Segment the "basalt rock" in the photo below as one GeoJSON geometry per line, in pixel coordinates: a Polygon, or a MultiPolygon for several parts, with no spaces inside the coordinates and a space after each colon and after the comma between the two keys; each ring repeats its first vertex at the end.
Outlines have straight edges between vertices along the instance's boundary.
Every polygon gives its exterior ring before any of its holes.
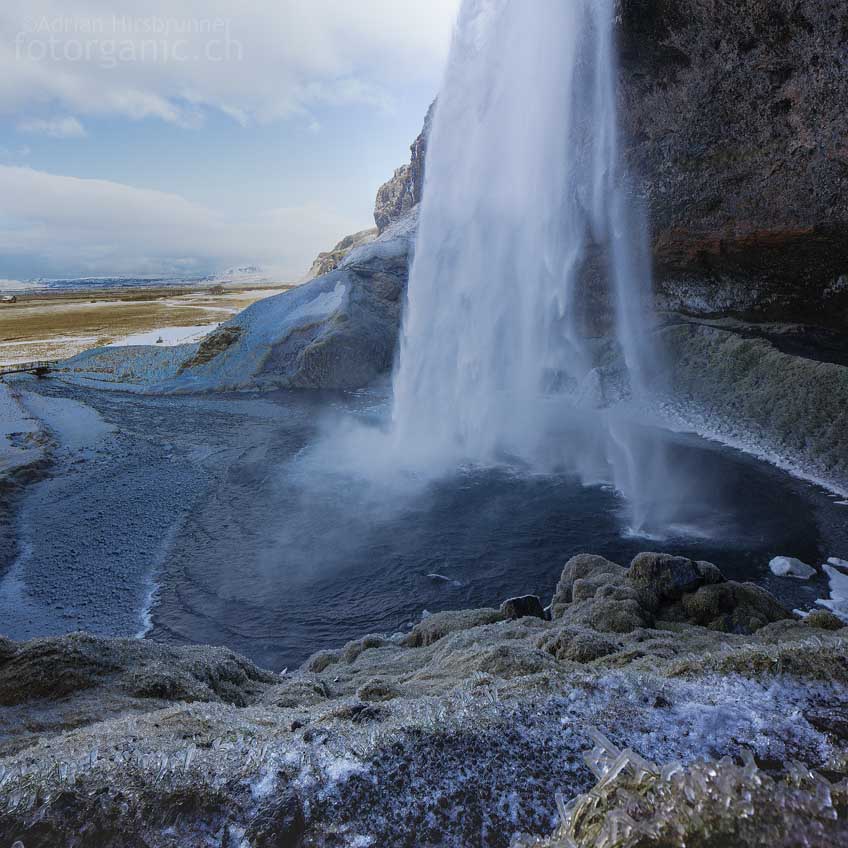
{"type": "Polygon", "coordinates": [[[745,0],[741,3],[697,0],[620,0],[622,67],[620,101],[626,157],[639,194],[646,198],[651,214],[658,295],[666,307],[695,314],[740,314],[760,320],[790,319],[842,328],[848,315],[848,149],[844,140],[848,134],[848,82],[844,44],[848,13],[842,0],[745,0]]]}
{"type": "Polygon", "coordinates": [[[661,331],[660,340],[672,364],[666,386],[659,388],[683,420],[700,432],[736,444],[744,449],[774,458],[797,473],[829,483],[840,489],[848,488],[848,440],[843,436],[848,429],[848,367],[784,352],[771,342],[761,338],[747,338],[723,329],[694,323],[671,326],[661,331]]]}
{"type": "Polygon", "coordinates": [[[506,617],[502,611],[491,609],[479,609],[477,610],[451,611],[438,612],[428,617],[414,627],[412,631],[404,638],[403,644],[408,647],[428,646],[442,639],[449,634],[478,627],[482,625],[491,624],[502,620],[506,617]]]}
{"type": "Polygon", "coordinates": [[[624,574],[625,570],[619,565],[611,562],[602,557],[588,554],[581,554],[572,558],[566,563],[556,589],[551,605],[553,617],[558,618],[557,610],[561,605],[570,603],[573,599],[573,589],[576,581],[589,578],[596,582],[600,585],[605,582],[617,582],[624,574]]]}
{"type": "Polygon", "coordinates": [[[656,612],[664,606],[680,600],[685,594],[695,592],[707,582],[721,582],[723,578],[717,568],[709,563],[697,563],[688,559],[664,554],[644,553],[638,555],[633,561],[627,574],[628,580],[638,590],[640,602],[649,610],[656,612]]]}
{"type": "Polygon", "coordinates": [[[337,269],[348,255],[355,249],[375,240],[379,233],[376,228],[370,228],[345,237],[329,251],[320,253],[313,263],[306,277],[306,281],[325,275],[337,269]]]}
{"type": "Polygon", "coordinates": [[[242,329],[237,326],[227,326],[215,330],[202,339],[195,354],[180,367],[178,373],[182,373],[186,370],[209,362],[221,353],[237,342],[241,335],[242,329]]]}
{"type": "Polygon", "coordinates": [[[538,596],[532,595],[525,596],[508,599],[501,604],[500,610],[507,619],[517,619],[525,617],[534,617],[544,619],[545,615],[544,608],[538,596]]]}
{"type": "Polygon", "coordinates": [[[192,649],[158,645],[140,640],[99,638],[82,632],[65,636],[36,639],[21,644],[0,639],[0,706],[10,707],[45,699],[56,701],[90,690],[107,689],[120,692],[125,700],[146,699],[157,701],[206,701],[245,705],[258,697],[267,683],[276,682],[275,676],[262,670],[227,649],[219,648],[192,649]]]}
{"type": "Polygon", "coordinates": [[[432,125],[436,102],[430,106],[426,115],[422,131],[410,147],[411,153],[410,163],[397,169],[392,178],[379,188],[375,204],[374,218],[379,232],[383,232],[393,223],[399,220],[421,201],[423,190],[427,144],[432,125]]]}
{"type": "MultiPolygon", "coordinates": [[[[790,614],[770,593],[758,586],[749,583],[741,584],[730,581],[725,583],[699,587],[698,591],[682,596],[680,603],[684,621],[724,632],[747,634],[753,633],[770,623],[789,618],[790,614]]],[[[678,607],[669,611],[669,618],[677,618],[678,607]]]]}
{"type": "Polygon", "coordinates": [[[261,808],[245,833],[245,837],[253,848],[301,848],[306,829],[306,821],[301,800],[293,792],[285,792],[261,808]]]}
{"type": "Polygon", "coordinates": [[[825,630],[832,631],[840,630],[848,626],[838,617],[828,610],[814,610],[805,619],[805,623],[812,627],[825,630]]]}
{"type": "Polygon", "coordinates": [[[581,663],[588,663],[615,653],[618,648],[617,644],[599,633],[588,629],[576,627],[562,627],[544,635],[539,639],[538,646],[552,654],[558,660],[566,660],[581,663]]]}

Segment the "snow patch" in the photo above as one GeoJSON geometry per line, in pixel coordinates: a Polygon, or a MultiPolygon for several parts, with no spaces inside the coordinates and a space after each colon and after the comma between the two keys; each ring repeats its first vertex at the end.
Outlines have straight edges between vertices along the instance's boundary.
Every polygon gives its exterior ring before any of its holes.
{"type": "Polygon", "coordinates": [[[201,325],[169,327],[129,335],[108,346],[115,347],[146,346],[150,345],[163,346],[174,346],[193,343],[198,341],[218,327],[219,323],[201,325]]]}

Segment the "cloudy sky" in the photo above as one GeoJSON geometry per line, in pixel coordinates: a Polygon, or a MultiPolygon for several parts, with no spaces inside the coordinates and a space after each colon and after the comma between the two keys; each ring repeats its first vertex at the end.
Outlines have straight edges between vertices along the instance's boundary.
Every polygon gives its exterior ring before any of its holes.
{"type": "Polygon", "coordinates": [[[459,0],[3,0],[0,9],[0,279],[63,276],[213,272],[235,264],[259,263],[290,279],[302,276],[315,254],[351,232],[371,226],[375,189],[408,159],[408,149],[437,90],[459,0]]]}

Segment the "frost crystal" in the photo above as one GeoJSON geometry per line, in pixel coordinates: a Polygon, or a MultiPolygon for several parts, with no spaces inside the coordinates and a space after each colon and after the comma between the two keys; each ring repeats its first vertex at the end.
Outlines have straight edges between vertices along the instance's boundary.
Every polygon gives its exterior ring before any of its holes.
{"type": "Polygon", "coordinates": [[[595,746],[583,756],[599,782],[588,792],[566,803],[561,795],[556,796],[560,822],[549,841],[522,837],[514,841],[514,848],[640,848],[653,845],[677,848],[703,844],[718,845],[743,844],[752,848],[788,848],[800,845],[834,848],[848,843],[848,779],[835,784],[800,763],[789,761],[780,774],[773,776],[760,769],[751,750],[740,750],[741,765],[726,757],[716,762],[702,761],[686,766],[676,762],[658,767],[630,750],[620,750],[597,730],[588,731],[595,746]]]}

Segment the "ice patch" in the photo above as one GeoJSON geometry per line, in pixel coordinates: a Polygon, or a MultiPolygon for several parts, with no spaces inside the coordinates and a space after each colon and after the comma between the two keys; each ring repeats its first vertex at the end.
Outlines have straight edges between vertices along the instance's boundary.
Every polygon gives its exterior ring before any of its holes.
{"type": "Polygon", "coordinates": [[[790,577],[802,580],[808,580],[816,574],[816,570],[812,567],[801,561],[792,557],[780,556],[772,559],[768,565],[772,573],[781,577],[790,577]]]}
{"type": "Polygon", "coordinates": [[[259,800],[265,798],[272,793],[277,784],[277,767],[273,764],[268,766],[260,772],[259,778],[251,782],[251,792],[254,799],[259,800]]]}
{"type": "Polygon", "coordinates": [[[830,599],[818,599],[816,603],[830,610],[842,620],[848,623],[848,576],[833,566],[830,561],[822,567],[828,576],[830,583],[830,599]]]}
{"type": "Polygon", "coordinates": [[[41,447],[35,442],[40,430],[39,424],[22,405],[19,394],[0,380],[0,475],[37,461],[43,454],[41,447]]]}
{"type": "Polygon", "coordinates": [[[141,627],[134,637],[137,639],[144,639],[151,630],[153,625],[152,612],[158,601],[159,591],[159,584],[151,577],[150,587],[144,599],[141,611],[141,627]]]}
{"type": "Polygon", "coordinates": [[[447,584],[455,588],[461,588],[468,584],[462,582],[437,573],[427,573],[427,578],[434,582],[439,583],[439,582],[447,584]]]}
{"type": "Polygon", "coordinates": [[[61,448],[71,452],[95,449],[102,439],[114,431],[116,427],[104,421],[94,409],[82,403],[66,398],[51,397],[25,391],[21,396],[24,407],[36,418],[43,422],[57,438],[61,448]]]}

